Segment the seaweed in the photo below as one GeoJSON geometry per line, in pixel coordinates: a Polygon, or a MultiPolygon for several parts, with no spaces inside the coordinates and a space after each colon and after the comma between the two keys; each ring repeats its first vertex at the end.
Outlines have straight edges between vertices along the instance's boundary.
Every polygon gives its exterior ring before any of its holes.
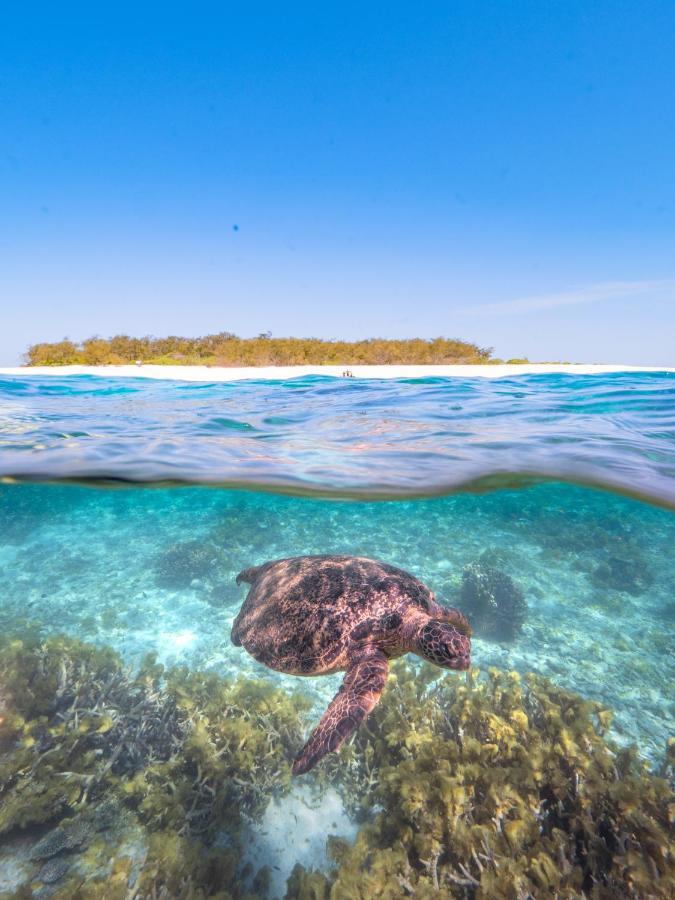
{"type": "Polygon", "coordinates": [[[560,689],[544,677],[491,670],[485,679],[475,673],[467,685],[451,677],[440,678],[425,665],[418,674],[407,662],[396,663],[383,699],[353,743],[343,748],[332,772],[324,770],[324,777],[341,776],[345,800],[366,820],[353,846],[332,848],[337,867],[330,877],[296,868],[287,897],[371,898],[420,897],[497,898],[556,896],[568,898],[671,897],[675,891],[675,864],[670,840],[675,797],[668,781],[649,772],[633,750],[615,750],[605,737],[612,713],[600,705],[560,689]],[[384,810],[369,821],[369,808],[384,810]]]}
{"type": "Polygon", "coordinates": [[[469,618],[476,634],[496,641],[512,641],[521,630],[526,616],[527,606],[521,589],[508,574],[486,563],[480,559],[466,566],[463,571],[461,590],[461,607],[469,618]]]}
{"type": "Polygon", "coordinates": [[[290,785],[290,761],[301,744],[306,700],[279,690],[267,682],[235,680],[178,669],[165,670],[149,656],[135,675],[125,669],[116,653],[65,637],[0,640],[0,843],[23,833],[32,837],[30,877],[57,886],[65,897],[112,897],[110,861],[114,847],[115,823],[126,822],[119,839],[133,830],[142,846],[143,862],[135,876],[140,896],[228,897],[216,885],[230,884],[241,854],[242,838],[247,823],[258,819],[274,792],[282,792],[290,785]],[[229,876],[222,875],[227,860],[229,876]]]}
{"type": "MultiPolygon", "coordinates": [[[[431,665],[396,661],[382,699],[354,739],[316,771],[317,784],[333,782],[362,826],[353,845],[333,837],[328,844],[334,868],[328,875],[296,866],[288,882],[287,897],[310,900],[417,897],[496,898],[555,896],[568,898],[671,897],[675,891],[675,867],[670,837],[675,809],[672,787],[675,741],[670,741],[660,774],[651,773],[632,749],[617,749],[606,739],[612,712],[539,676],[491,670],[485,675],[475,671],[465,683],[431,665]]],[[[242,900],[267,896],[268,869],[253,870],[242,863],[247,824],[258,819],[273,795],[290,784],[290,761],[300,745],[308,702],[263,681],[237,680],[181,669],[162,669],[151,656],[132,674],[112,650],[61,638],[0,640],[0,853],[14,841],[30,842],[14,897],[52,897],[62,900],[181,898],[188,900],[242,900]]]]}

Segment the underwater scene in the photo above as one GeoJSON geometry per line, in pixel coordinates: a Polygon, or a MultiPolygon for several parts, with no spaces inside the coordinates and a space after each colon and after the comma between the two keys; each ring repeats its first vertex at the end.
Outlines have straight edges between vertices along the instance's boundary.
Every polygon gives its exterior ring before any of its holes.
{"type": "Polygon", "coordinates": [[[675,895],[673,843],[675,738],[675,377],[666,373],[367,382],[322,378],[210,385],[83,377],[7,377],[0,385],[0,897],[363,900],[370,898],[666,898],[675,895]]]}

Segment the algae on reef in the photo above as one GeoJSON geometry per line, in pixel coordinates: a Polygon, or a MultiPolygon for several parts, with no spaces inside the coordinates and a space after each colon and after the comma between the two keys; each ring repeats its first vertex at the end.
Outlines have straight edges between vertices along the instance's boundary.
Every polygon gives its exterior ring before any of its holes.
{"type": "MultiPolygon", "coordinates": [[[[652,775],[632,751],[614,751],[603,736],[612,714],[597,704],[560,689],[544,677],[490,670],[488,678],[465,685],[427,665],[418,673],[403,660],[395,665],[381,702],[334,766],[357,815],[375,807],[384,811],[362,827],[353,846],[333,845],[336,870],[329,878],[295,868],[292,880],[294,896],[330,900],[404,897],[513,898],[519,897],[616,898],[672,897],[675,893],[675,864],[671,839],[675,798],[667,778],[652,775]]],[[[671,744],[663,775],[672,775],[675,748],[671,744]]]]}
{"type": "MultiPolygon", "coordinates": [[[[430,665],[415,668],[402,659],[395,664],[382,700],[351,742],[316,771],[316,783],[334,782],[352,813],[364,822],[353,845],[335,838],[328,843],[335,867],[329,875],[296,866],[288,882],[287,900],[369,900],[373,898],[510,898],[514,897],[607,898],[665,898],[675,895],[675,873],[670,835],[675,815],[675,797],[671,789],[675,751],[673,742],[659,778],[631,751],[615,751],[604,736],[612,713],[537,676],[490,671],[486,679],[475,672],[466,684],[430,665]]],[[[306,701],[275,688],[269,681],[230,680],[179,669],[165,670],[149,658],[134,676],[124,669],[117,654],[66,638],[0,641],[0,858],[23,846],[14,892],[0,896],[130,900],[157,898],[240,900],[267,897],[268,870],[248,871],[241,865],[245,824],[259,817],[274,792],[283,792],[290,783],[290,761],[301,743],[306,701]]]]}
{"type": "Polygon", "coordinates": [[[233,681],[178,669],[165,671],[149,657],[135,676],[125,670],[115,652],[61,637],[44,641],[3,640],[0,651],[0,844],[24,833],[36,839],[25,868],[27,881],[58,882],[58,897],[127,897],[127,883],[133,875],[135,896],[208,897],[245,897],[245,892],[235,887],[244,824],[259,817],[273,792],[285,790],[290,782],[290,760],[302,742],[304,700],[261,682],[233,681]],[[140,862],[123,850],[110,866],[116,834],[121,845],[132,842],[140,862]],[[228,845],[216,851],[215,840],[228,845]]]}

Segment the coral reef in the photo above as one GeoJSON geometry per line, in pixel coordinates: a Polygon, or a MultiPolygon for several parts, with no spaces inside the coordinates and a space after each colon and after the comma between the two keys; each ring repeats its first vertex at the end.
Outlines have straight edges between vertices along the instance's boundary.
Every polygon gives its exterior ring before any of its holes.
{"type": "Polygon", "coordinates": [[[624,556],[608,555],[592,572],[590,576],[591,583],[596,587],[613,589],[626,592],[634,596],[639,596],[645,593],[653,582],[654,578],[642,554],[634,548],[630,555],[624,556]]]}
{"type": "MultiPolygon", "coordinates": [[[[649,773],[632,750],[615,751],[603,736],[612,718],[609,710],[560,689],[542,677],[490,670],[489,676],[465,685],[426,666],[418,674],[404,661],[397,663],[382,701],[352,744],[342,749],[332,774],[341,777],[345,795],[364,818],[369,808],[384,810],[363,825],[353,846],[332,842],[336,869],[330,877],[296,868],[290,881],[288,897],[315,900],[350,898],[446,897],[471,898],[560,897],[570,898],[671,897],[675,891],[675,863],[670,839],[675,797],[667,780],[649,773]]],[[[672,763],[673,747],[662,774],[672,763]]]]}
{"type": "Polygon", "coordinates": [[[480,636],[499,641],[509,641],[514,639],[520,631],[526,616],[527,607],[521,588],[503,571],[485,563],[482,558],[464,567],[463,571],[460,604],[462,609],[469,618],[476,633],[480,636]]]}
{"type": "MultiPolygon", "coordinates": [[[[675,806],[669,782],[675,761],[675,741],[671,741],[659,776],[650,773],[632,750],[615,750],[604,737],[612,716],[606,708],[560,689],[544,678],[490,670],[486,678],[476,673],[465,683],[426,664],[416,668],[403,659],[395,664],[382,700],[356,738],[317,772],[317,788],[332,782],[363,823],[354,844],[332,837],[328,846],[336,869],[328,875],[296,866],[287,885],[288,900],[330,900],[403,897],[504,898],[523,896],[666,898],[675,891],[675,866],[669,837],[675,806]]],[[[262,681],[234,681],[180,669],[165,670],[151,658],[132,676],[113,652],[61,637],[46,641],[5,639],[0,644],[0,858],[7,847],[20,846],[20,875],[9,896],[88,900],[157,900],[252,900],[268,896],[269,870],[242,865],[245,823],[258,818],[275,792],[283,793],[290,780],[289,760],[300,744],[306,702],[262,681]]]]}
{"type": "MultiPolygon", "coordinates": [[[[135,676],[124,669],[116,653],[61,636],[46,641],[6,639],[0,643],[0,845],[22,833],[35,837],[27,862],[29,878],[58,886],[58,897],[117,897],[109,884],[113,823],[125,819],[128,824],[119,837],[136,830],[142,861],[134,875],[138,897],[240,897],[243,892],[223,893],[217,885],[231,884],[239,861],[243,828],[263,812],[273,792],[283,792],[290,782],[289,760],[301,744],[306,700],[291,696],[264,681],[234,681],[179,669],[165,670],[149,657],[135,676]],[[92,873],[100,872],[100,894],[92,873]]],[[[132,866],[117,858],[113,864],[120,878],[120,897],[124,897],[132,866]]]]}

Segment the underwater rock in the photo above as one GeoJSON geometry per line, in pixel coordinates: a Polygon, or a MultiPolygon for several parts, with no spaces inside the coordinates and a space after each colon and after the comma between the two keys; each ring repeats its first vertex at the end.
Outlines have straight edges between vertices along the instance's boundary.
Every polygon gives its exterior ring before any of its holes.
{"type": "Polygon", "coordinates": [[[461,606],[467,615],[477,635],[497,641],[512,641],[521,630],[527,613],[527,606],[521,589],[510,576],[498,569],[479,560],[465,566],[463,571],[461,590],[461,606]]]}
{"type": "Polygon", "coordinates": [[[41,881],[46,884],[51,884],[56,882],[65,876],[70,868],[70,861],[64,857],[54,857],[46,862],[42,867],[37,877],[41,881]]]}
{"type": "Polygon", "coordinates": [[[89,839],[90,831],[86,822],[72,820],[68,823],[63,823],[51,831],[36,844],[31,851],[30,858],[35,860],[48,859],[65,850],[71,850],[79,847],[89,839]]]}
{"type": "Polygon", "coordinates": [[[594,569],[590,577],[591,582],[596,586],[602,588],[609,588],[619,591],[624,591],[634,596],[640,596],[650,587],[654,580],[647,564],[641,555],[636,552],[628,557],[611,555],[594,569]]]}

